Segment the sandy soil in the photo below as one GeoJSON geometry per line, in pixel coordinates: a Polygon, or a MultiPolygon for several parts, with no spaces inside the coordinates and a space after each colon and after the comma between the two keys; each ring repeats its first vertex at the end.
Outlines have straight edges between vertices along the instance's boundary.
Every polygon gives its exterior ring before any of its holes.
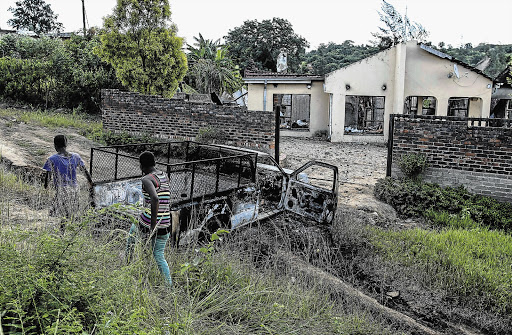
{"type": "Polygon", "coordinates": [[[338,167],[339,175],[339,190],[341,203],[349,205],[356,205],[359,201],[352,196],[359,195],[369,196],[373,191],[373,186],[378,179],[385,177],[386,167],[386,156],[387,152],[385,147],[381,145],[370,144],[336,143],[312,139],[284,137],[280,144],[281,151],[285,156],[283,163],[287,168],[296,169],[310,160],[317,160],[332,164],[338,167]]]}

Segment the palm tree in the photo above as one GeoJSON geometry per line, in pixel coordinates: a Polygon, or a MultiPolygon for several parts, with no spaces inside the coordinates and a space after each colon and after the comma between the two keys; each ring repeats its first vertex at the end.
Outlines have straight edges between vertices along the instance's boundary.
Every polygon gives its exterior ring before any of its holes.
{"type": "Polygon", "coordinates": [[[198,92],[208,94],[214,92],[220,95],[224,92],[232,93],[241,88],[242,84],[242,79],[238,68],[227,54],[227,46],[221,45],[219,39],[214,41],[205,39],[200,33],[198,37],[194,37],[195,41],[194,46],[188,45],[188,51],[189,71],[187,77],[189,85],[195,88],[198,92]]]}
{"type": "Polygon", "coordinates": [[[188,57],[188,61],[192,62],[196,61],[200,59],[214,59],[216,55],[216,50],[224,46],[220,44],[220,39],[214,40],[216,41],[205,39],[199,32],[199,37],[194,37],[195,42],[193,45],[187,44],[187,49],[189,52],[188,57]]]}

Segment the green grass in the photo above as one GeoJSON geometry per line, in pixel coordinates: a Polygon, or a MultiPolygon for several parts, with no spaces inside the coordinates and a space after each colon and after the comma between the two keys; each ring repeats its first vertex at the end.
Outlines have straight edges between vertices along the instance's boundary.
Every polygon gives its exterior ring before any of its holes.
{"type": "Polygon", "coordinates": [[[173,274],[174,288],[169,290],[164,285],[148,251],[139,246],[131,263],[125,263],[121,257],[126,234],[119,233],[110,240],[99,244],[88,235],[87,226],[82,222],[69,226],[62,236],[51,231],[34,233],[17,230],[0,232],[0,285],[4,293],[0,299],[0,308],[6,312],[3,318],[4,330],[24,333],[79,334],[94,331],[100,334],[161,334],[167,332],[171,334],[388,334],[363,314],[339,314],[335,302],[319,291],[298,284],[292,285],[286,278],[264,272],[255,272],[251,265],[241,261],[235,256],[218,251],[196,274],[180,274],[181,265],[197,256],[193,249],[178,253],[168,252],[167,257],[173,274]]]}
{"type": "Polygon", "coordinates": [[[372,229],[371,242],[379,252],[384,253],[388,259],[402,264],[423,274],[425,282],[429,285],[447,290],[456,296],[476,300],[500,313],[510,314],[512,310],[512,237],[504,232],[488,230],[484,228],[466,229],[458,229],[448,228],[441,231],[433,231],[418,229],[399,231],[385,231],[377,229],[372,229]]]}
{"type": "Polygon", "coordinates": [[[33,110],[3,109],[0,109],[0,117],[16,118],[17,121],[49,128],[57,128],[61,127],[68,128],[77,128],[82,136],[83,135],[92,140],[101,140],[103,137],[103,127],[101,122],[96,118],[86,114],[78,113],[58,113],[49,111],[33,110]]]}
{"type": "MultiPolygon", "coordinates": [[[[71,222],[67,222],[65,231],[61,232],[57,227],[48,225],[43,229],[32,230],[30,221],[19,225],[3,219],[0,225],[0,318],[4,333],[35,334],[257,334],[394,334],[374,321],[371,314],[355,308],[347,312],[347,306],[333,299],[320,288],[313,287],[298,276],[293,283],[286,271],[255,269],[253,263],[232,250],[220,246],[200,253],[191,248],[178,251],[168,249],[166,256],[170,266],[174,284],[172,290],[165,286],[149,250],[137,243],[131,262],[124,259],[127,230],[105,226],[123,223],[122,216],[114,215],[106,209],[93,209],[79,215],[71,222]],[[105,228],[98,233],[97,227],[105,228]]],[[[0,174],[0,201],[12,196],[34,197],[35,186],[28,184],[9,173],[0,174]]],[[[11,211],[16,210],[11,204],[11,211]]]]}
{"type": "Polygon", "coordinates": [[[30,184],[25,182],[22,178],[15,174],[7,172],[0,168],[0,190],[4,192],[13,193],[17,193],[23,195],[27,195],[31,193],[31,192],[35,190],[34,186],[30,184]]]}
{"type": "Polygon", "coordinates": [[[429,210],[424,213],[424,217],[433,225],[437,227],[441,227],[471,229],[480,228],[484,225],[473,220],[468,210],[466,209],[461,212],[461,214],[452,214],[445,211],[440,212],[432,210],[429,210]]]}
{"type": "MultiPolygon", "coordinates": [[[[101,120],[96,116],[76,112],[68,113],[60,113],[48,111],[34,110],[8,109],[0,109],[0,117],[7,118],[6,126],[11,127],[17,122],[23,122],[41,127],[52,128],[72,128],[77,129],[79,134],[91,140],[108,145],[114,145],[136,143],[144,143],[159,142],[162,140],[151,136],[151,134],[143,134],[135,135],[124,132],[116,133],[108,130],[104,130],[101,120]]],[[[21,142],[17,144],[23,147],[31,147],[31,145],[21,142]]],[[[41,155],[40,150],[35,155],[41,155]]]]}

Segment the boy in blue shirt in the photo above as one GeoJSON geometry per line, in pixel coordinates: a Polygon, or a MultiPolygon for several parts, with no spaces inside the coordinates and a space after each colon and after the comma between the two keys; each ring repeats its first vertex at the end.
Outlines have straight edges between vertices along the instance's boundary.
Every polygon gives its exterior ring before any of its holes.
{"type": "Polygon", "coordinates": [[[84,163],[79,154],[67,151],[67,139],[65,135],[58,135],[54,137],[54,146],[57,153],[49,157],[42,168],[47,171],[45,181],[45,189],[48,185],[48,180],[51,176],[56,191],[54,200],[50,211],[50,215],[55,216],[64,216],[69,219],[79,209],[79,190],[76,171],[78,169],[84,173],[90,185],[90,196],[93,197],[93,185],[91,176],[87,170],[84,163]]]}

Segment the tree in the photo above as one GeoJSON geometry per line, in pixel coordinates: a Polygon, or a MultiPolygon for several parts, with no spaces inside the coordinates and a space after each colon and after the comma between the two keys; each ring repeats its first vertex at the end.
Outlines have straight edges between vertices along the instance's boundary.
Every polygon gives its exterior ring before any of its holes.
{"type": "Polygon", "coordinates": [[[346,40],[341,44],[337,44],[330,42],[327,44],[322,44],[315,50],[310,51],[306,54],[302,72],[308,72],[317,75],[324,75],[328,73],[370,56],[378,52],[378,48],[370,46],[360,45],[361,46],[354,45],[352,40],[346,40]]]}
{"type": "Polygon", "coordinates": [[[493,78],[503,71],[507,66],[507,65],[512,59],[512,44],[505,45],[500,45],[480,43],[479,45],[475,47],[470,43],[460,44],[459,48],[454,48],[449,45],[439,49],[441,51],[450,55],[461,61],[462,61],[472,66],[477,66],[483,59],[488,61],[487,65],[483,71],[484,73],[493,78]]]}
{"type": "Polygon", "coordinates": [[[240,89],[243,83],[238,66],[236,66],[228,55],[228,48],[220,43],[220,39],[214,40],[216,41],[204,39],[200,33],[198,37],[194,37],[195,42],[193,46],[188,45],[188,55],[189,71],[187,77],[189,85],[195,88],[198,92],[208,94],[214,92],[221,94],[224,92],[232,93],[240,89]]]}
{"type": "Polygon", "coordinates": [[[46,4],[44,0],[20,0],[16,2],[16,8],[9,7],[9,11],[13,13],[14,18],[7,21],[9,25],[16,29],[26,29],[34,32],[37,34],[44,34],[61,31],[63,27],[62,23],[58,22],[57,19],[58,15],[55,15],[49,4],[46,4]]]}
{"type": "Polygon", "coordinates": [[[110,65],[102,61],[92,50],[100,43],[98,37],[93,36],[85,38],[74,34],[65,41],[45,36],[36,39],[16,34],[8,34],[0,37],[0,62],[0,96],[32,104],[47,107],[65,107],[72,108],[79,107],[93,113],[100,111],[100,89],[105,88],[120,88],[121,84],[117,81],[114,71],[110,65]]]}
{"type": "Polygon", "coordinates": [[[98,55],[113,66],[120,81],[131,90],[146,94],[159,94],[171,98],[187,71],[187,61],[186,56],[182,50],[183,39],[176,36],[176,27],[170,21],[170,10],[168,0],[117,0],[117,4],[112,15],[105,18],[104,28],[100,34],[101,44],[95,49],[98,55]]]}
{"type": "Polygon", "coordinates": [[[385,27],[378,27],[380,31],[371,35],[378,39],[374,42],[379,48],[383,49],[405,41],[412,40],[424,41],[429,35],[428,31],[420,24],[416,22],[411,22],[407,16],[408,15],[402,15],[389,3],[383,0],[381,7],[382,12],[378,12],[381,21],[384,23],[385,27]]]}
{"type": "Polygon", "coordinates": [[[277,71],[277,58],[281,51],[287,52],[287,64],[291,72],[298,71],[302,58],[309,43],[302,37],[295,33],[290,22],[285,19],[279,18],[274,18],[271,20],[263,20],[261,23],[256,20],[249,20],[244,22],[242,26],[230,30],[225,38],[227,44],[229,48],[229,53],[238,65],[243,69],[253,66],[262,69],[273,71],[277,71]]]}
{"type": "Polygon", "coordinates": [[[201,59],[215,59],[216,55],[218,49],[224,47],[224,46],[220,44],[220,38],[214,41],[212,40],[204,39],[201,33],[199,33],[199,37],[193,37],[195,41],[193,45],[187,44],[187,50],[189,51],[188,55],[188,59],[189,63],[201,59]]]}

